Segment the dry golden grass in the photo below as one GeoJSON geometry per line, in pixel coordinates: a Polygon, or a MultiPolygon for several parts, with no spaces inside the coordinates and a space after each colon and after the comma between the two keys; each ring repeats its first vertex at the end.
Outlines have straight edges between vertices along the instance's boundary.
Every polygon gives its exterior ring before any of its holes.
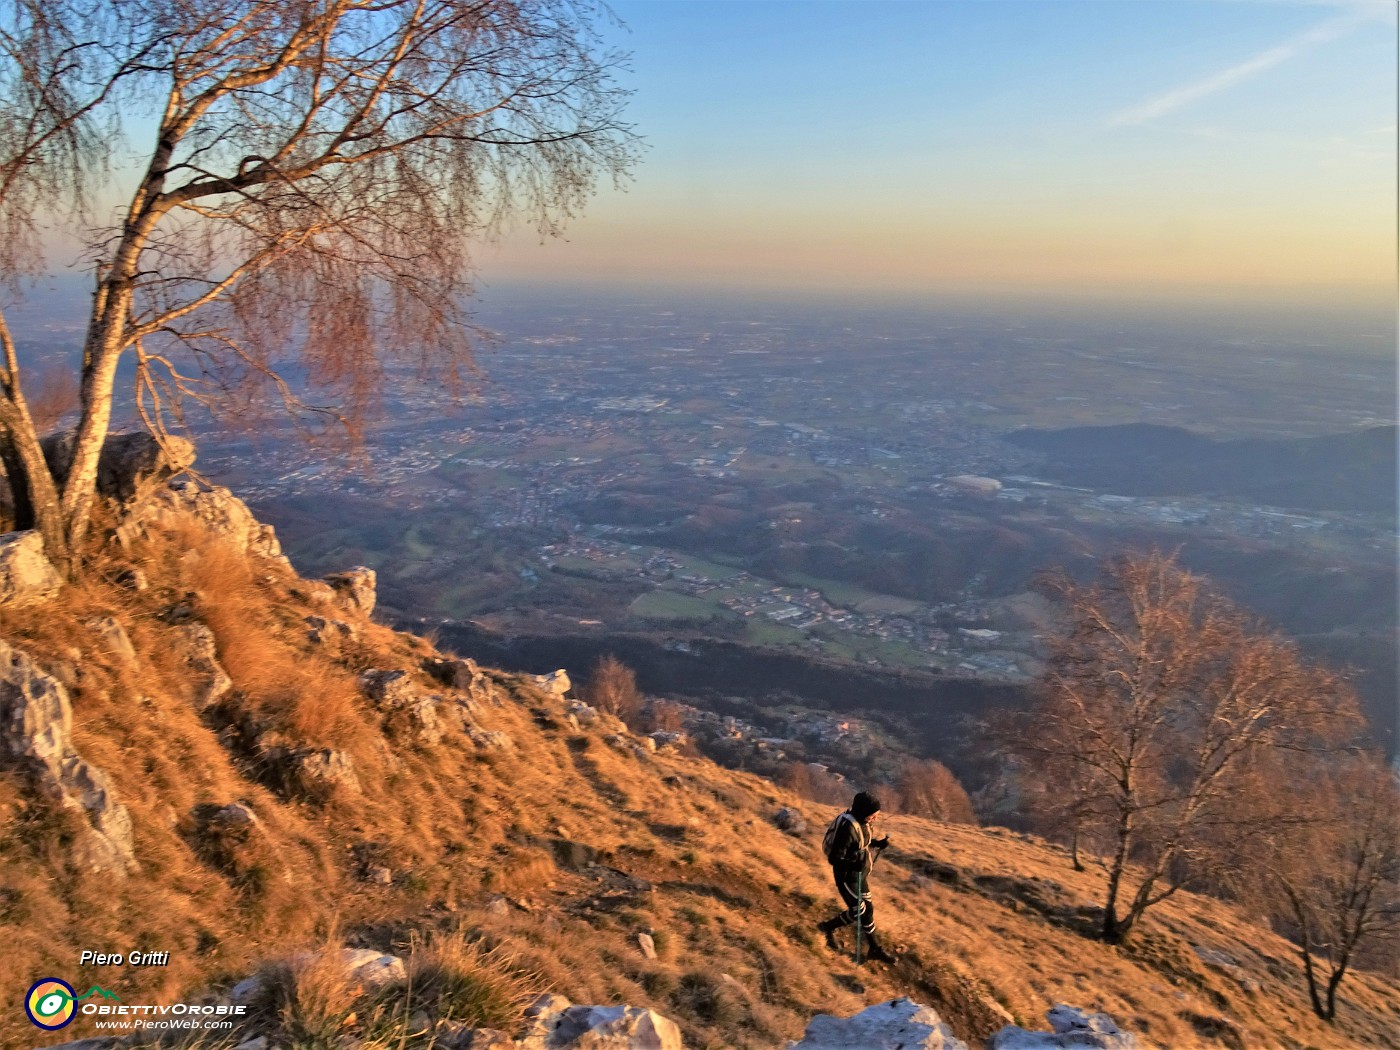
{"type": "MultiPolygon", "coordinates": [[[[413,956],[412,981],[390,996],[366,998],[323,967],[281,971],[279,1004],[265,1019],[301,1046],[352,1032],[364,1047],[427,1045],[412,1023],[419,1006],[508,1023],[528,993],[543,987],[579,1001],[651,1006],[679,1022],[691,1048],[770,1050],[797,1035],[814,1012],[848,1013],[900,993],[934,1005],[973,1044],[1010,1017],[1035,1028],[1055,1001],[1105,1010],[1156,1047],[1400,1046],[1400,983],[1371,973],[1349,979],[1338,1024],[1328,1027],[1309,1013],[1293,948],[1224,903],[1186,894],[1161,906],[1127,947],[1113,948],[1083,935],[1077,908],[1100,898],[1103,871],[1073,872],[1065,851],[1030,837],[900,815],[887,821],[895,845],[875,869],[874,886],[882,930],[908,953],[898,968],[857,967],[824,949],[813,926],[838,908],[818,841],[833,811],[760,779],[672,753],[641,756],[605,743],[615,723],[574,731],[529,680],[503,674],[475,715],[482,728],[510,734],[514,751],[479,751],[458,732],[428,748],[386,736],[383,718],[359,693],[355,677],[366,668],[408,668],[427,692],[449,694],[419,671],[430,644],[359,620],[360,641],[332,656],[308,642],[303,617],[325,612],[298,596],[298,582],[191,531],[152,541],[105,566],[139,563],[151,583],[140,595],[95,577],[46,606],[0,612],[0,633],[47,666],[82,655],[73,700],[78,751],[109,774],[134,820],[140,872],[123,880],[72,871],[66,860],[73,819],[36,796],[23,770],[0,769],[0,923],[7,948],[0,960],[0,985],[20,992],[43,974],[114,986],[127,1001],[156,1001],[228,984],[262,965],[347,942],[413,956]],[[331,800],[308,799],[268,776],[244,739],[251,723],[301,746],[334,747],[351,755],[364,793],[331,800]],[[164,613],[181,604],[211,628],[236,692],[211,713],[191,704],[187,634],[164,613]],[[170,950],[168,968],[80,970],[79,951],[170,950]],[[122,623],[138,652],[134,664],[96,650],[89,621],[100,615],[122,623]],[[1199,961],[1191,945],[1229,952],[1258,991],[1199,961]],[[256,829],[221,827],[210,815],[239,800],[258,815],[256,829]],[[804,812],[810,832],[793,838],[770,823],[782,805],[804,812]],[[596,863],[577,862],[561,840],[597,849],[596,863]],[[391,886],[363,882],[368,865],[389,867],[391,886]],[[638,934],[653,934],[659,958],[644,958],[638,934]],[[496,894],[507,898],[506,915],[485,907],[496,894]]],[[[0,1046],[32,1041],[23,1017],[0,1016],[0,1046]]]]}

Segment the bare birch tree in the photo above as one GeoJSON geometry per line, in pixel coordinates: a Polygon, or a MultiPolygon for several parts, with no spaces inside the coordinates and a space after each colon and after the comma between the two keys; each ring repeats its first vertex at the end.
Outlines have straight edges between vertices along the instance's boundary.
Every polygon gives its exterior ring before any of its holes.
{"type": "Polygon", "coordinates": [[[640,721],[643,704],[643,696],[637,685],[634,671],[611,653],[599,657],[591,671],[584,694],[591,705],[608,714],[614,715],[633,727],[640,721]]]}
{"type": "Polygon", "coordinates": [[[1257,756],[1273,748],[1321,749],[1357,726],[1355,699],[1335,674],[1304,665],[1292,643],[1258,628],[1167,555],[1155,553],[1113,559],[1095,584],[1084,587],[1063,576],[1050,582],[1066,608],[1066,627],[1054,644],[1017,748],[1034,768],[1061,773],[1065,812],[1109,850],[1101,937],[1112,944],[1124,940],[1147,910],[1177,892],[1201,868],[1212,837],[1235,818],[1230,801],[1257,756]]]}
{"type": "Polygon", "coordinates": [[[970,798],[954,774],[944,764],[932,759],[908,759],[902,765],[895,785],[902,812],[951,823],[976,824],[977,820],[970,798]]]}
{"type": "Polygon", "coordinates": [[[1361,963],[1394,969],[1400,944],[1400,790],[1394,773],[1376,756],[1361,753],[1316,760],[1309,756],[1282,766],[1258,808],[1284,811],[1286,819],[1273,819],[1263,833],[1247,839],[1238,852],[1236,875],[1242,899],[1263,907],[1278,928],[1297,944],[1311,1007],[1320,1019],[1335,1020],[1340,987],[1347,975],[1361,963]],[[1286,792],[1276,791],[1282,781],[1290,786],[1286,792]]]}
{"type": "Polygon", "coordinates": [[[584,205],[599,177],[620,177],[633,159],[635,140],[619,116],[624,94],[612,80],[617,58],[601,46],[596,8],[581,0],[0,0],[0,277],[11,286],[38,263],[39,227],[60,217],[85,232],[94,285],[82,354],[77,428],[46,457],[24,387],[23,354],[0,313],[0,449],[22,525],[41,529],[50,557],[73,572],[93,505],[98,456],[109,428],[119,362],[134,362],[136,408],[158,438],[183,397],[214,404],[235,390],[271,394],[294,413],[311,409],[303,391],[322,391],[335,418],[351,426],[380,390],[386,357],[454,370],[469,363],[471,329],[462,305],[471,288],[471,245],[510,218],[528,219],[550,234],[584,205]],[[109,184],[133,186],[114,222],[99,221],[109,184]]]}

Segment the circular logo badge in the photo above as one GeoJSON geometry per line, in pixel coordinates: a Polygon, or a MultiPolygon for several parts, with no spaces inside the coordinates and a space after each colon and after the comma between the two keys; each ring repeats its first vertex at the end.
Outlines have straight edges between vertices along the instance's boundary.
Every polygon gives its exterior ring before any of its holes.
{"type": "Polygon", "coordinates": [[[54,978],[45,978],[33,983],[25,998],[25,1010],[32,1023],[42,1029],[53,1030],[64,1028],[73,1020],[76,1010],[75,1002],[76,992],[67,982],[54,978]]]}

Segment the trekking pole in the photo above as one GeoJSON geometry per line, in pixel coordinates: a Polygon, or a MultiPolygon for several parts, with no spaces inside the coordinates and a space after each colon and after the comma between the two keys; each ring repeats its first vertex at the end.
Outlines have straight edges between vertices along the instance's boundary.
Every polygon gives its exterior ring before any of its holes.
{"type": "Polygon", "coordinates": [[[854,961],[856,965],[861,965],[862,929],[864,920],[863,883],[863,870],[858,870],[856,884],[857,894],[857,914],[854,961]]]}

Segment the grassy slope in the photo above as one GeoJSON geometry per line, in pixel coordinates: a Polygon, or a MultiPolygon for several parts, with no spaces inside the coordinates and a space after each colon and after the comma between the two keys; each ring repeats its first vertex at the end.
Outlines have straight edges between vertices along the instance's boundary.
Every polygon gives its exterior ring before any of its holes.
{"type": "MultiPolygon", "coordinates": [[[[799,800],[766,781],[676,754],[639,755],[604,741],[617,725],[572,729],[559,704],[524,679],[497,674],[477,721],[514,737],[516,752],[479,752],[457,733],[429,748],[407,742],[358,695],[354,675],[367,667],[417,669],[433,649],[427,641],[361,622],[362,638],[333,657],[307,643],[301,618],[319,612],[300,582],[189,530],[113,560],[140,563],[152,586],[138,595],[94,579],[46,607],[0,613],[0,634],[45,662],[81,654],[84,671],[74,699],[75,740],[82,755],[110,773],[135,822],[140,873],[122,881],[70,871],[65,862],[66,819],[33,795],[21,771],[0,769],[1,986],[12,1003],[39,975],[116,988],[127,1001],[160,1001],[242,977],[263,961],[333,940],[399,951],[441,931],[460,931],[499,951],[537,984],[581,1001],[651,1005],[682,1023],[690,1047],[780,1047],[816,1012],[848,1013],[882,998],[907,993],[940,1009],[964,1039],[982,1038],[1009,1016],[1033,1028],[1057,1000],[1101,1009],[1160,1046],[1400,1046],[1400,984],[1371,975],[1352,978],[1335,1028],[1311,1018],[1292,947],[1220,903],[1184,894],[1159,908],[1133,945],[1112,949],[1077,933],[1102,885],[1099,873],[1074,874],[1062,850],[1024,836],[896,816],[887,824],[896,844],[877,868],[875,886],[883,927],[908,953],[898,968],[856,967],[822,949],[812,925],[835,909],[817,840],[831,810],[799,800]],[[255,724],[307,745],[338,748],[352,755],[365,793],[310,800],[281,789],[271,764],[237,743],[229,728],[255,724]],[[213,628],[238,698],[203,718],[192,709],[184,635],[155,614],[181,600],[213,628]],[[267,833],[229,842],[211,833],[198,814],[240,799],[252,804],[267,833]],[[164,970],[78,969],[81,949],[170,951],[164,970]],[[124,623],[139,652],[134,666],[97,650],[85,621],[104,613],[124,623]],[[1229,952],[1258,987],[1256,992],[1196,959],[1191,944],[1229,952]],[[799,838],[776,830],[770,817],[782,805],[803,810],[811,829],[799,838]],[[559,839],[600,849],[601,866],[564,864],[559,839]],[[393,886],[372,886],[356,877],[367,860],[393,869],[393,886]],[[658,930],[659,959],[644,959],[635,935],[658,930]],[[496,893],[510,901],[506,915],[485,908],[496,893]]],[[[32,1045],[34,1032],[14,1009],[0,1015],[0,1045],[32,1045]]],[[[89,1035],[80,1021],[63,1035],[89,1035]]]]}

